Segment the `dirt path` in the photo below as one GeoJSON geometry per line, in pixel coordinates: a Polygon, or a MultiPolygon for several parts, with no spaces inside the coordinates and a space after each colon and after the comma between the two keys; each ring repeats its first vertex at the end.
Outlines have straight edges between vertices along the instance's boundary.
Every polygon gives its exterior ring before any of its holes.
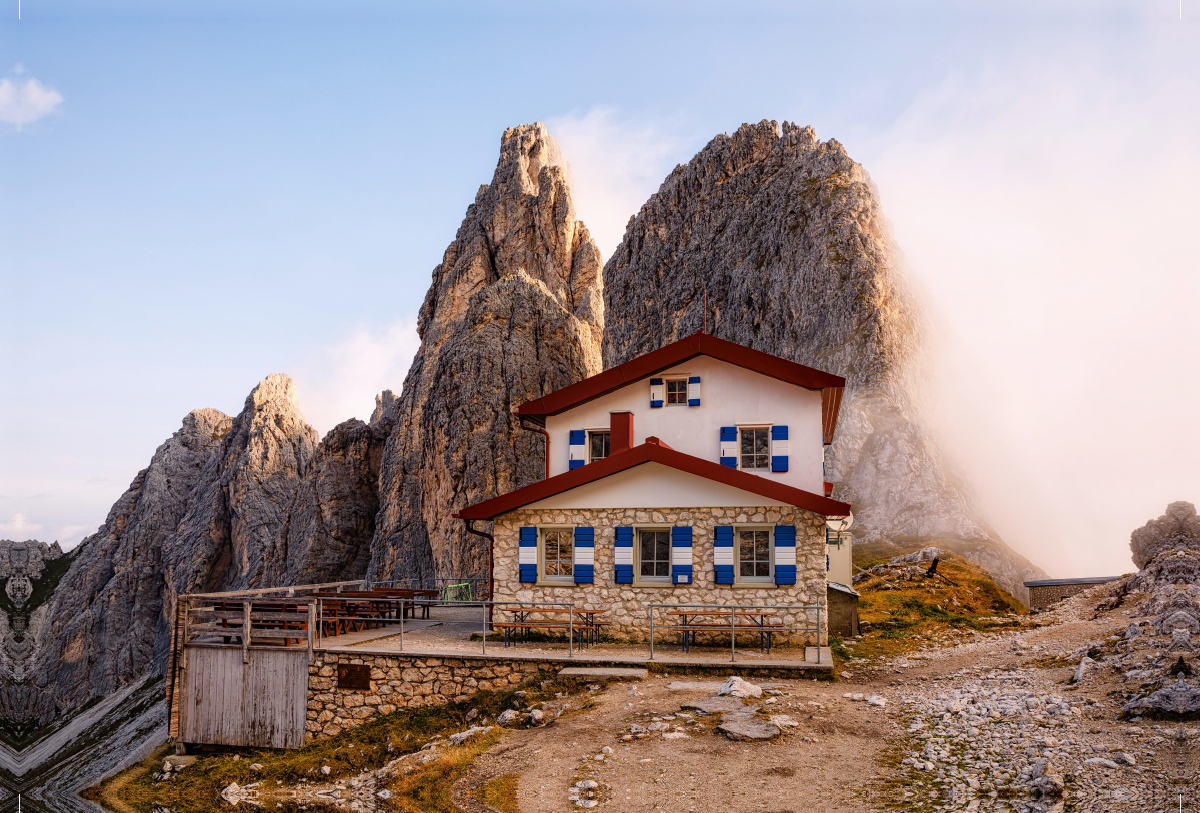
{"type": "MultiPolygon", "coordinates": [[[[594,780],[597,806],[632,813],[644,811],[722,813],[895,809],[896,800],[879,797],[888,779],[900,779],[908,769],[879,767],[884,750],[902,751],[913,712],[912,702],[931,700],[946,689],[1003,670],[1023,669],[1046,691],[1068,691],[1084,717],[1066,717],[1069,730],[1115,718],[1106,683],[1066,689],[1071,669],[1050,664],[1128,624],[1123,610],[1093,619],[1090,612],[1063,609],[1047,627],[1029,631],[982,634],[963,644],[873,663],[850,662],[851,679],[842,681],[784,680],[769,682],[778,693],[764,712],[791,715],[799,724],[771,742],[732,741],[714,729],[715,718],[665,718],[678,712],[682,702],[713,696],[712,688],[671,688],[694,678],[652,677],[640,683],[614,683],[595,695],[591,709],[565,715],[548,727],[510,732],[477,766],[489,777],[511,772],[519,775],[518,799],[522,813],[548,813],[577,808],[569,796],[579,781],[594,780]],[[671,725],[671,740],[658,735],[622,743],[632,724],[647,725],[656,718],[671,725]],[[882,696],[890,702],[883,709],[843,698],[845,693],[882,696]]],[[[967,809],[967,802],[941,799],[932,782],[919,788],[938,800],[922,802],[922,809],[967,809]]],[[[981,809],[1004,804],[983,796],[981,809]]],[[[937,788],[950,787],[949,776],[937,788]]]]}

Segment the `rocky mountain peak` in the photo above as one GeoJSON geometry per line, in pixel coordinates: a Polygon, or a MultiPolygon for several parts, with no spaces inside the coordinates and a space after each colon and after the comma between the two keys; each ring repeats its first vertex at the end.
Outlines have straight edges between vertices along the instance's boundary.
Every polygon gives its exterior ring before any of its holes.
{"type": "Polygon", "coordinates": [[[910,365],[919,349],[923,333],[920,312],[894,262],[892,243],[867,173],[837,141],[820,142],[812,128],[765,120],[713,138],[688,164],[676,167],[631,221],[621,243],[604,268],[606,309],[622,316],[609,324],[604,337],[604,363],[609,368],[708,326],[711,334],[846,377],[848,385],[831,455],[835,498],[855,505],[855,541],[934,544],[954,549],[987,568],[998,582],[1019,597],[1028,597],[1022,581],[1045,575],[1003,544],[973,507],[968,493],[957,484],[915,407],[910,365]]]}
{"type": "Polygon", "coordinates": [[[491,184],[481,187],[434,275],[419,316],[420,347],[396,402],[387,392],[377,403],[376,415],[386,415],[392,403],[397,422],[382,463],[380,508],[369,576],[379,578],[421,575],[460,576],[482,575],[486,554],[450,515],[461,506],[529,483],[544,475],[541,437],[522,431],[512,411],[520,404],[600,371],[604,311],[600,253],[583,222],[577,220],[560,150],[541,123],[506,129],[491,184]]]}
{"type": "Polygon", "coordinates": [[[576,218],[560,150],[541,122],[507,129],[502,137],[500,157],[491,184],[481,187],[441,264],[434,271],[434,278],[419,315],[418,330],[424,344],[433,347],[445,339],[443,332],[459,324],[472,295],[519,270],[542,282],[560,305],[590,327],[598,342],[603,325],[603,304],[600,254],[585,225],[576,218]]]}

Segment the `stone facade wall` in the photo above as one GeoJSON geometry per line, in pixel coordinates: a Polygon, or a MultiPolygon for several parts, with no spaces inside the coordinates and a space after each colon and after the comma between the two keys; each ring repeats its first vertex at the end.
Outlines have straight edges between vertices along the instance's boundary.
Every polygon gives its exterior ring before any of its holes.
{"type": "Polygon", "coordinates": [[[439,705],[467,699],[477,691],[505,689],[535,677],[540,669],[551,668],[549,664],[537,661],[522,661],[503,658],[457,658],[409,656],[402,654],[359,654],[316,652],[309,669],[306,734],[306,742],[318,736],[334,736],[373,718],[404,708],[439,705]],[[371,691],[347,691],[337,689],[337,666],[338,662],[367,665],[371,670],[371,691]]]}
{"type": "MultiPolygon", "coordinates": [[[[602,618],[611,622],[610,634],[617,638],[641,641],[649,638],[650,623],[647,605],[651,603],[693,604],[820,605],[820,642],[825,645],[827,630],[825,559],[825,519],[817,514],[789,506],[747,508],[605,509],[520,509],[497,518],[494,530],[494,600],[499,601],[574,602],[578,608],[606,611],[602,618]],[[731,586],[714,584],[713,527],[732,524],[794,525],[796,529],[796,585],[731,586]],[[693,585],[660,585],[616,584],[614,573],[615,526],[693,526],[693,585]],[[519,527],[544,525],[582,526],[595,528],[595,552],[594,583],[567,586],[523,583],[519,580],[519,527]]],[[[802,611],[778,613],[785,626],[812,626],[814,620],[802,611]]],[[[816,636],[811,633],[794,633],[788,642],[814,644],[816,636]]],[[[656,625],[665,617],[659,614],[656,625]]]]}

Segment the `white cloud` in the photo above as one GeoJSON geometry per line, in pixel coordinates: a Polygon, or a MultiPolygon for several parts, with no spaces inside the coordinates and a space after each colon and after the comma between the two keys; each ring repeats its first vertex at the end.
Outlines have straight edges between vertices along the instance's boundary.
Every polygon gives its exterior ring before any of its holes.
{"type": "Polygon", "coordinates": [[[66,525],[60,527],[55,537],[65,551],[72,548],[91,532],[93,526],[75,525],[66,525]]]}
{"type": "Polygon", "coordinates": [[[983,507],[1005,539],[1056,576],[1110,575],[1130,570],[1128,534],[1179,498],[1200,503],[1200,425],[1187,406],[1200,400],[1200,380],[1187,372],[1200,354],[1199,285],[1191,236],[1199,212],[1193,191],[1200,185],[1200,79],[1174,62],[1170,51],[1150,42],[1122,60],[1080,49],[1060,49],[1055,57],[1032,57],[994,73],[951,77],[918,98],[894,128],[856,151],[881,189],[882,205],[942,341],[934,346],[933,418],[973,485],[983,507]]]}
{"type": "Polygon", "coordinates": [[[34,537],[37,531],[41,530],[43,526],[39,524],[29,522],[25,514],[18,513],[13,514],[9,523],[0,523],[0,534],[15,541],[23,541],[34,537]]]}
{"type": "Polygon", "coordinates": [[[667,132],[659,126],[622,120],[614,108],[596,105],[585,112],[548,119],[546,123],[551,134],[560,145],[570,168],[573,201],[579,218],[587,225],[606,261],[623,238],[628,220],[657,189],[682,155],[686,161],[691,153],[682,139],[667,132]]]}
{"type": "Polygon", "coordinates": [[[34,78],[19,78],[25,74],[25,68],[19,64],[14,67],[13,72],[17,78],[8,78],[0,79],[0,121],[20,127],[35,122],[55,111],[63,101],[63,96],[34,78]]]}
{"type": "Polygon", "coordinates": [[[405,317],[385,326],[359,326],[331,345],[311,350],[296,366],[292,376],[296,381],[298,402],[307,420],[323,435],[334,426],[353,417],[368,421],[375,404],[375,396],[385,389],[399,393],[411,362],[420,345],[415,317],[405,317]]]}

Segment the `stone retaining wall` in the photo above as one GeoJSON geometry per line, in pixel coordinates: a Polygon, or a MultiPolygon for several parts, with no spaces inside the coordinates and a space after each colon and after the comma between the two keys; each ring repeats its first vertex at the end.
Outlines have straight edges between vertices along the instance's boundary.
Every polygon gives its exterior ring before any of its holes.
{"type": "Polygon", "coordinates": [[[393,655],[317,652],[310,666],[307,702],[306,742],[317,736],[333,736],[373,718],[403,708],[444,705],[449,702],[467,699],[478,691],[505,689],[535,677],[540,670],[562,666],[536,661],[520,661],[503,658],[456,658],[407,656],[401,653],[393,655]],[[370,666],[371,678],[369,691],[350,691],[337,689],[337,667],[338,663],[370,666]]]}

